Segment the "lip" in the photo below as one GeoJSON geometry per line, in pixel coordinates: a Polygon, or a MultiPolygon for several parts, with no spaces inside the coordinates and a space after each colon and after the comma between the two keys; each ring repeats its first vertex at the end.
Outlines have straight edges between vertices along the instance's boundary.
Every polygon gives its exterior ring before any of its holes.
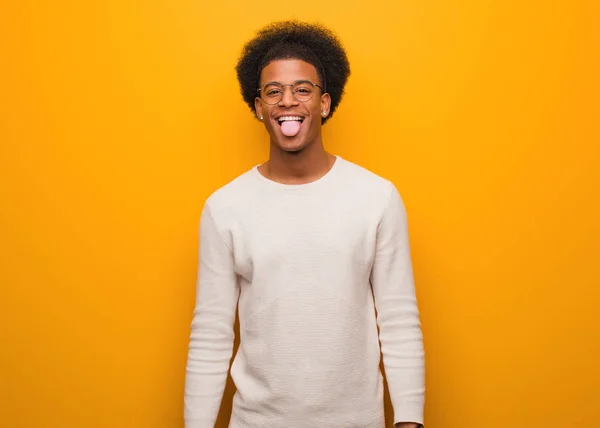
{"type": "Polygon", "coordinates": [[[287,116],[294,116],[301,117],[303,120],[306,119],[306,115],[302,114],[294,113],[284,113],[274,116],[274,117],[277,122],[279,118],[287,116]]]}

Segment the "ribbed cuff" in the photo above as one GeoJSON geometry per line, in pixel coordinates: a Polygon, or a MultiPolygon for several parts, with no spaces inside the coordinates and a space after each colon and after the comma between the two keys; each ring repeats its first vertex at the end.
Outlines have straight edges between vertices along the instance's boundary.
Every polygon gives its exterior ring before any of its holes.
{"type": "Polygon", "coordinates": [[[411,422],[420,424],[424,424],[424,406],[422,402],[418,402],[402,401],[394,409],[394,424],[405,422],[411,422]]]}
{"type": "Polygon", "coordinates": [[[210,421],[206,419],[185,419],[184,424],[185,428],[214,428],[214,422],[210,421]]]}

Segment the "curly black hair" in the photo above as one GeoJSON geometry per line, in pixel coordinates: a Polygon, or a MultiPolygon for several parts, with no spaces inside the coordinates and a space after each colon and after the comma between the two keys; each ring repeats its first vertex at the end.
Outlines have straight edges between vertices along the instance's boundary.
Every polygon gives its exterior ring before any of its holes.
{"type": "Polygon", "coordinates": [[[271,61],[281,59],[297,59],[302,60],[314,66],[323,85],[324,91],[330,94],[331,99],[330,114],[321,120],[324,124],[333,114],[342,99],[345,85],[350,74],[350,65],[345,51],[336,35],[330,30],[320,24],[300,22],[293,20],[272,23],[258,31],[257,35],[246,44],[236,66],[237,77],[241,88],[242,97],[254,113],[255,107],[254,102],[257,92],[261,72],[271,61]]]}

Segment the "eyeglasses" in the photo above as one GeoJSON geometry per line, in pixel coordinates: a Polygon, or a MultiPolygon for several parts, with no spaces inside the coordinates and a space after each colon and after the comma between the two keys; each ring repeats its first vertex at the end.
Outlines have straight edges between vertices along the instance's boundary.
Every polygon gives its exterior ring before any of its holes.
{"type": "Polygon", "coordinates": [[[291,87],[293,97],[298,101],[302,102],[306,102],[313,98],[314,94],[316,91],[315,87],[318,87],[323,92],[324,92],[323,88],[319,85],[307,80],[301,80],[290,84],[282,85],[276,82],[268,83],[264,88],[256,90],[262,100],[267,104],[274,105],[280,102],[284,94],[284,89],[287,85],[291,87]]]}

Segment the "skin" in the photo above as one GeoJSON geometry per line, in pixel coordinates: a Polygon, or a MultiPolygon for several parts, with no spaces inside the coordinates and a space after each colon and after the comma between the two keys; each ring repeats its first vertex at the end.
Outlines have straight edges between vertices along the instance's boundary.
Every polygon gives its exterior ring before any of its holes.
{"type": "MultiPolygon", "coordinates": [[[[330,95],[315,87],[316,92],[312,99],[306,102],[299,102],[292,96],[291,87],[285,87],[283,99],[277,104],[271,105],[264,103],[260,97],[256,97],[255,102],[256,113],[258,118],[263,117],[262,121],[270,137],[270,151],[269,160],[259,167],[259,172],[269,179],[286,184],[303,184],[317,180],[328,172],[335,162],[335,156],[327,152],[323,145],[321,127],[322,113],[329,114],[331,102],[330,95]],[[293,137],[288,137],[283,134],[276,118],[282,115],[299,115],[305,118],[298,134],[293,137]]],[[[291,84],[299,80],[308,80],[323,86],[313,65],[298,59],[274,60],[262,69],[260,80],[260,85],[262,89],[267,82],[277,82],[281,84],[291,84]]]]}
{"type": "MultiPolygon", "coordinates": [[[[331,102],[330,94],[322,93],[319,87],[311,100],[304,102],[299,102],[292,96],[291,87],[285,87],[284,96],[278,104],[273,105],[265,104],[259,96],[255,98],[255,108],[257,117],[262,120],[270,138],[270,151],[269,160],[258,167],[260,173],[271,180],[286,184],[303,184],[317,180],[328,172],[332,167],[336,158],[325,150],[322,139],[322,112],[329,114],[331,102]],[[288,137],[283,134],[277,120],[280,115],[299,115],[305,118],[299,133],[293,137],[288,137]]],[[[261,89],[267,82],[277,82],[281,84],[291,84],[299,80],[308,80],[323,86],[315,67],[307,62],[295,59],[274,60],[261,71],[260,82],[261,89]]],[[[408,422],[396,424],[396,428],[417,428],[417,423],[408,422]]]]}

